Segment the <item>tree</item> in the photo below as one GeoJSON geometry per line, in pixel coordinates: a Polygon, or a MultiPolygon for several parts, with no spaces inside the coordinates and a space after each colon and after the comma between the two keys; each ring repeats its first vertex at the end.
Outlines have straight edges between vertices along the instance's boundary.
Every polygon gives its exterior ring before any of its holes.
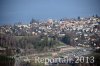
{"type": "Polygon", "coordinates": [[[98,18],[99,17],[96,13],[95,17],[98,18]]]}
{"type": "Polygon", "coordinates": [[[38,23],[38,21],[32,18],[32,21],[31,19],[30,24],[34,23],[38,23]]]}
{"type": "Polygon", "coordinates": [[[79,15],[77,19],[80,20],[80,16],[79,15]]]}
{"type": "Polygon", "coordinates": [[[14,66],[15,60],[16,59],[6,56],[4,56],[0,55],[0,66],[14,66]]]}
{"type": "Polygon", "coordinates": [[[64,35],[66,36],[62,37],[61,41],[66,44],[70,44],[70,37],[68,35],[64,35]]]}

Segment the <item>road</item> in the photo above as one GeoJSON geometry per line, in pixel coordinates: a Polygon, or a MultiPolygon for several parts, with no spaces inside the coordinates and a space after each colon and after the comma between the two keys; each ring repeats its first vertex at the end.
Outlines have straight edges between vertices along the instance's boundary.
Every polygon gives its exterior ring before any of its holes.
{"type": "MultiPolygon", "coordinates": [[[[76,47],[76,49],[66,51],[62,52],[57,52],[58,56],[66,57],[67,56],[73,56],[71,57],[76,56],[80,56],[90,54],[92,49],[90,48],[76,47]]],[[[18,55],[20,56],[14,56],[15,60],[15,66],[20,66],[20,63],[24,61],[25,62],[31,62],[29,61],[33,60],[34,57],[41,55],[45,55],[49,53],[49,54],[53,52],[48,52],[46,53],[34,54],[23,56],[18,55]]],[[[49,57],[44,57],[47,58],[49,57]]],[[[52,57],[52,56],[51,55],[51,57],[52,57]]]]}

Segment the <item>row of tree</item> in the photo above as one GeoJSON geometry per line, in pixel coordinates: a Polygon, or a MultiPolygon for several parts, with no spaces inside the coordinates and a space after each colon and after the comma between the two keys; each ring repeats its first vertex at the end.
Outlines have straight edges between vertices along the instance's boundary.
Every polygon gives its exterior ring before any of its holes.
{"type": "Polygon", "coordinates": [[[40,51],[41,50],[53,48],[55,45],[59,44],[59,42],[62,42],[66,44],[70,44],[70,37],[66,35],[62,37],[59,37],[59,39],[56,35],[51,37],[41,35],[35,36],[13,36],[5,34],[1,34],[0,36],[0,40],[1,40],[0,46],[5,47],[21,48],[24,49],[35,49],[40,51]]]}

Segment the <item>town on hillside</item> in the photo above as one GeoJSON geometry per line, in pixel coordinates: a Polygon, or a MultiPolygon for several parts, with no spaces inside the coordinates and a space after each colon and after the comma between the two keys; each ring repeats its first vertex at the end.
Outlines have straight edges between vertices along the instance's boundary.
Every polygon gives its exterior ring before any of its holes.
{"type": "Polygon", "coordinates": [[[52,19],[48,19],[43,21],[34,19],[31,20],[29,24],[24,24],[23,22],[19,22],[15,24],[11,25],[0,25],[0,62],[0,66],[67,66],[96,66],[100,65],[100,27],[100,18],[97,14],[96,16],[87,17],[82,18],[82,17],[67,19],[69,18],[65,18],[58,20],[52,19]],[[52,62],[48,61],[47,63],[44,59],[45,62],[41,63],[41,60],[37,61],[38,63],[35,63],[36,58],[47,58],[50,60],[60,58],[60,61],[68,57],[69,57],[72,59],[67,62],[63,62],[63,63],[58,61],[52,62]],[[80,60],[77,59],[77,55],[80,59],[80,60]],[[85,58],[83,59],[80,58],[85,58]],[[91,59],[92,57],[92,61],[91,59]],[[39,62],[40,61],[40,64],[39,62]]]}

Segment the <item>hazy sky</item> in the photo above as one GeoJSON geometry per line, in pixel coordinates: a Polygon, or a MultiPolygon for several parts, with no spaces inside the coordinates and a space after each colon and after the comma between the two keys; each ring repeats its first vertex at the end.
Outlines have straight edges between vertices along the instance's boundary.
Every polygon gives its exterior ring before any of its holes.
{"type": "Polygon", "coordinates": [[[27,23],[33,18],[38,19],[46,19],[50,18],[57,19],[66,17],[71,18],[77,17],[79,16],[83,17],[87,16],[86,17],[94,15],[92,14],[96,14],[100,15],[100,0],[0,0],[0,24],[4,24],[19,22],[19,21],[27,23]]]}

